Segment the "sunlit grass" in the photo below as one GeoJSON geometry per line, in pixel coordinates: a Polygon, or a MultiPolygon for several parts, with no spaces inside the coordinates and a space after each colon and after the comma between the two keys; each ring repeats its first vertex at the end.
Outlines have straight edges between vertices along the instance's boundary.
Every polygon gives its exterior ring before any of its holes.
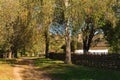
{"type": "Polygon", "coordinates": [[[6,63],[4,64],[11,64],[11,65],[15,63],[16,61],[16,59],[10,59],[0,58],[0,63],[2,64],[6,63]]]}
{"type": "Polygon", "coordinates": [[[48,59],[42,58],[38,59],[35,60],[35,65],[38,66],[42,68],[55,64],[63,64],[63,61],[56,60],[52,60],[47,58],[48,59]]]}
{"type": "Polygon", "coordinates": [[[57,61],[59,60],[55,61],[57,60],[46,59],[42,58],[43,59],[37,59],[35,62],[35,63],[41,70],[46,71],[46,75],[48,75],[54,79],[57,80],[120,80],[120,71],[111,70],[99,69],[95,68],[91,68],[75,65],[67,65],[62,62],[64,61],[57,61]]]}

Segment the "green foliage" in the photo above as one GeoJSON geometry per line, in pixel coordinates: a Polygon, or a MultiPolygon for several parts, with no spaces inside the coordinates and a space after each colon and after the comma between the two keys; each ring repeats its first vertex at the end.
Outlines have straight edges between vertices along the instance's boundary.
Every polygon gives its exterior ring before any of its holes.
{"type": "Polygon", "coordinates": [[[6,59],[0,58],[0,63],[4,64],[8,64],[13,65],[16,63],[16,59],[6,59]]]}
{"type": "Polygon", "coordinates": [[[120,15],[120,13],[117,12],[117,9],[119,9],[120,4],[119,0],[118,3],[116,0],[116,4],[115,2],[113,6],[112,5],[112,10],[114,14],[113,13],[114,19],[113,17],[112,22],[110,19],[104,20],[104,24],[105,23],[102,27],[103,31],[104,31],[105,39],[108,41],[110,49],[110,52],[116,53],[120,53],[120,46],[119,42],[120,44],[120,39],[119,35],[120,31],[119,30],[120,20],[118,16],[120,15]]]}
{"type": "Polygon", "coordinates": [[[77,43],[77,49],[82,49],[82,43],[78,42],[77,43]]]}
{"type": "Polygon", "coordinates": [[[64,37],[65,36],[57,35],[50,35],[50,42],[49,51],[52,52],[59,52],[57,53],[62,52],[63,52],[63,49],[61,49],[62,45],[65,44],[64,40],[65,42],[64,37]]]}
{"type": "MultiPolygon", "coordinates": [[[[68,23],[68,29],[66,28],[66,35],[64,36],[68,37],[68,35],[71,35],[72,37],[76,37],[80,31],[80,29],[84,22],[89,22],[86,20],[89,20],[87,16],[89,16],[90,19],[91,17],[91,22],[85,24],[85,27],[87,24],[89,28],[88,30],[83,32],[86,35],[84,36],[89,35],[90,29],[91,26],[94,30],[93,34],[97,29],[98,29],[105,26],[107,24],[105,20],[109,20],[111,23],[111,29],[115,29],[112,31],[113,30],[108,31],[107,28],[105,34],[106,38],[108,38],[110,46],[111,44],[111,49],[118,50],[119,50],[119,44],[115,45],[117,43],[119,43],[119,22],[117,17],[118,13],[115,13],[120,4],[119,0],[116,4],[115,0],[89,0],[67,0],[69,1],[69,5],[68,6],[64,5],[67,4],[62,0],[0,0],[0,41],[0,50],[4,51],[5,52],[9,51],[16,52],[20,53],[18,52],[26,53],[24,52],[35,53],[44,53],[45,51],[50,49],[45,49],[45,48],[47,44],[49,48],[59,52],[61,51],[60,47],[64,44],[65,44],[63,39],[53,40],[49,41],[50,39],[49,28],[50,30],[51,23],[57,23],[62,25],[68,23]],[[113,33],[114,33],[115,38],[111,39],[108,34],[113,33]],[[49,43],[50,41],[50,47],[49,47],[49,43]],[[93,24],[92,25],[92,26],[89,25],[93,24]],[[68,31],[69,34],[67,34],[68,31]],[[57,44],[54,43],[57,42],[57,44]]],[[[74,46],[76,49],[76,40],[74,45],[73,43],[72,46],[72,50],[74,50],[74,46]]],[[[62,26],[62,30],[67,26],[62,26]]],[[[68,42],[68,40],[65,41],[68,42]]]]}
{"type": "Polygon", "coordinates": [[[17,16],[17,12],[19,11],[19,1],[17,0],[14,1],[14,0],[9,1],[9,0],[4,1],[6,0],[1,0],[0,3],[0,36],[1,34],[0,38],[1,42],[0,43],[0,49],[5,50],[3,51],[10,50],[10,47],[13,45],[10,43],[12,36],[13,32],[12,25],[11,23],[15,20],[17,16]]]}
{"type": "Polygon", "coordinates": [[[80,47],[81,45],[79,43],[77,38],[75,37],[70,38],[72,39],[71,42],[71,52],[73,52],[77,49],[80,49],[79,45],[80,47]]]}
{"type": "Polygon", "coordinates": [[[120,34],[119,27],[120,29],[119,25],[120,23],[118,19],[118,22],[117,22],[115,27],[113,27],[111,22],[110,21],[106,21],[106,25],[102,27],[102,28],[104,32],[105,38],[108,42],[110,47],[110,51],[114,53],[120,53],[120,43],[119,45],[120,41],[120,39],[119,32],[120,34]],[[112,34],[111,35],[111,33],[112,33],[112,34]],[[112,36],[114,37],[111,37],[112,36]]]}
{"type": "MultiPolygon", "coordinates": [[[[44,26],[48,26],[49,21],[47,21],[48,16],[44,17],[44,19],[46,19],[47,22],[42,23],[41,19],[44,20],[38,15],[44,16],[41,13],[41,2],[37,1],[27,0],[20,0],[22,1],[17,0],[12,2],[8,0],[9,1],[3,1],[5,0],[1,1],[0,0],[1,7],[0,5],[0,9],[2,12],[0,13],[0,17],[3,17],[1,18],[0,19],[0,36],[1,41],[0,44],[0,50],[3,50],[4,48],[5,53],[8,50],[13,52],[18,51],[16,52],[21,52],[23,53],[27,51],[27,52],[36,53],[44,52],[44,36],[43,29],[40,29],[39,25],[36,24],[44,24],[44,26]],[[6,14],[9,13],[11,14],[6,14]],[[9,8],[6,8],[7,7],[9,8]],[[10,17],[12,18],[9,18],[10,17]]],[[[46,9],[51,8],[45,5],[48,5],[51,1],[47,2],[47,4],[45,0],[45,4],[43,8],[46,9]]],[[[47,9],[45,13],[44,15],[46,15],[48,10],[47,9]]],[[[44,29],[46,30],[45,27],[44,29]]]]}
{"type": "Polygon", "coordinates": [[[55,4],[54,8],[55,6],[54,10],[54,14],[53,23],[62,24],[64,24],[65,20],[64,22],[65,19],[64,16],[65,18],[64,13],[64,6],[65,8],[64,1],[62,0],[55,0],[55,2],[54,6],[55,4]]]}
{"type": "Polygon", "coordinates": [[[106,19],[110,20],[110,21],[113,25],[112,27],[116,26],[115,25],[116,19],[113,11],[111,6],[114,4],[114,0],[108,1],[110,0],[93,0],[95,1],[91,0],[87,1],[88,0],[79,1],[73,0],[71,8],[72,10],[73,25],[74,29],[73,27],[73,31],[72,33],[81,32],[82,36],[82,38],[81,36],[83,43],[82,41],[84,52],[86,53],[92,45],[92,43],[94,39],[93,39],[96,35],[95,36],[95,32],[99,32],[97,31],[106,24],[105,21],[106,19]]]}

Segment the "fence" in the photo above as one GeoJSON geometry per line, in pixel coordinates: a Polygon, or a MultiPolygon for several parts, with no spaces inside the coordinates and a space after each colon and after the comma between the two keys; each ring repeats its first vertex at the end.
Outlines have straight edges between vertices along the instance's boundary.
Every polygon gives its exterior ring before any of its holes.
{"type": "MultiPolygon", "coordinates": [[[[72,63],[74,64],[86,66],[95,67],[102,68],[113,69],[117,69],[118,70],[119,69],[120,71],[120,54],[116,54],[112,53],[114,54],[100,54],[102,55],[96,54],[85,54],[87,55],[81,54],[72,54],[71,59],[72,57],[72,63]]],[[[65,54],[61,53],[49,53],[49,58],[53,59],[64,60],[65,60],[65,54]]]]}

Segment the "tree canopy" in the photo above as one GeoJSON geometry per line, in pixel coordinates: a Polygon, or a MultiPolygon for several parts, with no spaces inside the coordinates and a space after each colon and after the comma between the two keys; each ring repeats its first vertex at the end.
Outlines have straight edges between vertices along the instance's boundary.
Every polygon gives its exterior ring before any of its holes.
{"type": "Polygon", "coordinates": [[[119,19],[120,14],[118,10],[119,10],[120,6],[120,2],[117,0],[0,0],[0,41],[0,51],[2,51],[5,53],[12,52],[13,56],[17,56],[18,53],[25,54],[26,52],[31,53],[45,53],[48,55],[49,50],[50,51],[62,51],[61,48],[65,43],[66,49],[66,54],[69,53],[66,58],[70,58],[71,50],[71,45],[75,47],[76,44],[77,46],[78,34],[82,34],[81,40],[82,38],[82,44],[84,51],[86,54],[94,42],[95,41],[94,37],[101,31],[103,32],[104,38],[108,43],[111,51],[115,52],[119,52],[120,48],[119,39],[120,39],[119,32],[119,24],[120,17],[119,19]],[[115,37],[113,39],[111,35],[115,37]],[[63,41],[63,37],[65,38],[63,41]],[[58,42],[55,44],[56,41],[58,42]],[[57,39],[55,40],[53,38],[57,39]],[[51,49],[56,49],[54,50],[51,49]]]}

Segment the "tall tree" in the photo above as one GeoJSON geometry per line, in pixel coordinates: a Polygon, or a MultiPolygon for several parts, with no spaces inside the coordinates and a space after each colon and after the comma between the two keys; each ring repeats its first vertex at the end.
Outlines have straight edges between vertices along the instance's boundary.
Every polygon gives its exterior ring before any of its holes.
{"type": "Polygon", "coordinates": [[[54,12],[53,16],[54,14],[52,23],[51,27],[52,27],[51,31],[53,34],[64,35],[65,35],[64,38],[65,36],[65,41],[66,45],[65,43],[66,49],[65,53],[66,53],[65,63],[67,64],[71,64],[71,49],[70,42],[71,44],[70,35],[70,17],[71,17],[69,13],[70,11],[69,12],[70,5],[69,0],[55,0],[54,7],[54,12]]]}
{"type": "Polygon", "coordinates": [[[82,41],[84,53],[88,53],[89,50],[92,44],[94,36],[97,34],[95,33],[99,33],[100,27],[104,25],[104,19],[108,18],[112,13],[111,8],[111,3],[115,2],[112,0],[111,1],[107,0],[101,0],[103,1],[95,0],[96,1],[91,0],[87,1],[88,0],[85,0],[81,1],[78,2],[76,1],[77,2],[74,6],[74,8],[76,8],[74,12],[74,13],[78,15],[74,15],[77,16],[73,19],[75,19],[74,22],[74,26],[76,26],[80,27],[79,31],[82,35],[82,38],[81,36],[83,43],[82,41]]]}
{"type": "Polygon", "coordinates": [[[49,39],[50,41],[49,34],[49,28],[52,21],[52,16],[53,10],[52,9],[52,5],[54,1],[48,0],[50,1],[44,0],[40,0],[40,6],[39,4],[40,8],[39,9],[40,13],[39,11],[37,18],[38,16],[37,23],[40,29],[41,33],[44,37],[44,44],[42,45],[45,45],[45,51],[46,59],[48,57],[49,47],[49,39]]]}
{"type": "Polygon", "coordinates": [[[112,10],[113,12],[112,19],[109,19],[105,20],[105,25],[101,27],[104,32],[105,39],[106,39],[108,43],[110,48],[109,47],[110,51],[110,52],[117,53],[119,53],[120,49],[120,43],[119,45],[120,41],[119,43],[120,39],[119,33],[120,33],[119,29],[120,27],[119,28],[120,22],[120,14],[118,10],[120,6],[120,2],[117,0],[116,1],[114,4],[113,6],[112,4],[112,10]],[[110,37],[113,36],[115,37],[110,37]]]}
{"type": "MultiPolygon", "coordinates": [[[[70,22],[71,16],[67,10],[66,15],[68,15],[67,18],[67,22],[65,24],[65,33],[66,47],[66,54],[65,63],[67,64],[71,64],[72,63],[71,60],[71,48],[70,44],[71,42],[70,29],[70,22]]],[[[70,6],[70,0],[64,0],[65,6],[66,11],[70,6]]]]}
{"type": "MultiPolygon", "coordinates": [[[[13,45],[11,44],[12,36],[13,32],[12,23],[17,17],[16,17],[18,14],[19,8],[20,4],[19,6],[19,1],[17,0],[16,1],[12,0],[11,1],[7,0],[1,0],[0,3],[0,18],[1,16],[0,21],[0,26],[2,30],[1,32],[2,34],[1,35],[2,39],[0,40],[3,40],[2,44],[0,44],[1,45],[1,49],[5,52],[3,53],[10,53],[11,55],[11,49],[9,48],[13,45]]],[[[9,58],[12,58],[9,56],[8,54],[9,58]]]]}

